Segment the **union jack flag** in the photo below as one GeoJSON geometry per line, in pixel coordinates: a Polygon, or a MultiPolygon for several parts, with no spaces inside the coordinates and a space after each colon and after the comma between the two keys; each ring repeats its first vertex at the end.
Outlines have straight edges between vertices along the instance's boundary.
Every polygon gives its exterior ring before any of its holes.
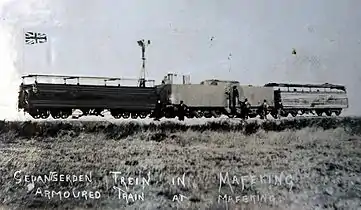
{"type": "Polygon", "coordinates": [[[25,35],[25,44],[29,44],[30,45],[39,43],[43,43],[47,42],[47,35],[45,33],[33,32],[26,32],[25,35]]]}

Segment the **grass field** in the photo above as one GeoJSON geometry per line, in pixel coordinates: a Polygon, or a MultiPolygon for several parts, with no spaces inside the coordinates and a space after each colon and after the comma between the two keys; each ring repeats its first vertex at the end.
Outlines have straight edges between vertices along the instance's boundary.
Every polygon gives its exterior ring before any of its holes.
{"type": "Polygon", "coordinates": [[[172,122],[150,123],[144,124],[132,122],[115,123],[107,122],[63,122],[0,122],[0,199],[3,209],[54,208],[65,209],[86,208],[99,209],[255,209],[355,209],[361,205],[361,118],[313,118],[276,121],[261,121],[235,122],[223,121],[189,125],[172,122]],[[126,189],[119,180],[116,184],[111,174],[112,170],[122,172],[120,176],[129,177],[150,176],[149,185],[129,186],[128,192],[132,195],[144,193],[144,200],[132,201],[130,194],[126,196],[128,200],[118,197],[119,189],[126,189]],[[37,180],[33,184],[24,182],[24,175],[43,175],[51,172],[74,175],[91,174],[91,182],[50,182],[42,183],[37,180]],[[61,199],[56,195],[49,199],[45,195],[45,189],[56,191],[98,191],[101,195],[100,199],[71,198],[61,199]],[[232,183],[230,187],[227,182],[220,187],[220,172],[225,177],[227,171],[232,183]],[[185,185],[172,185],[172,177],[184,177],[185,185]],[[181,194],[187,197],[181,202],[173,201],[175,195],[181,194]],[[224,202],[224,194],[230,195],[235,201],[224,202]],[[22,177],[22,182],[18,184],[19,177],[22,177]],[[22,171],[14,177],[14,172],[22,171]],[[254,175],[254,183],[249,175],[254,175]],[[261,174],[264,180],[258,180],[261,174]]]}

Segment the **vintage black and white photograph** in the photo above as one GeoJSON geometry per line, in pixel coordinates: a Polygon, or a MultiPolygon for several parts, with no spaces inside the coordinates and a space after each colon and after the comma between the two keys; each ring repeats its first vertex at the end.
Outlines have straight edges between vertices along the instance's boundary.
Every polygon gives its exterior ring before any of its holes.
{"type": "Polygon", "coordinates": [[[147,210],[160,209],[248,210],[269,209],[292,210],[315,209],[354,210],[361,209],[361,51],[361,1],[354,0],[110,0],[0,0],[0,210],[55,209],[143,209],[147,210]]]}

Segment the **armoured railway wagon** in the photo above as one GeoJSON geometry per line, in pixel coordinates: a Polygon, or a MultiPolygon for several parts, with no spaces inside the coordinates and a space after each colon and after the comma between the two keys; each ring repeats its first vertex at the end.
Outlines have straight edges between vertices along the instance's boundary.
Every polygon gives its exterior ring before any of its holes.
{"type": "MultiPolygon", "coordinates": [[[[241,117],[242,110],[240,102],[247,98],[250,104],[249,117],[253,118],[260,114],[259,109],[265,99],[269,106],[267,112],[274,117],[290,115],[294,116],[310,113],[321,116],[324,112],[328,116],[341,114],[342,110],[348,108],[348,100],[345,86],[339,85],[327,84],[294,84],[270,83],[263,86],[242,85],[237,81],[215,80],[215,79],[203,81],[199,84],[191,84],[183,81],[183,84],[173,84],[173,74],[169,74],[163,79],[162,84],[148,87],[140,87],[120,84],[120,82],[128,79],[104,77],[59,76],[45,75],[29,75],[23,77],[23,82],[20,86],[18,108],[23,110],[36,119],[40,118],[45,119],[51,115],[54,119],[61,118],[66,119],[76,110],[80,110],[83,115],[93,115],[102,116],[103,110],[108,110],[114,118],[140,118],[153,117],[157,102],[161,103],[161,117],[172,118],[176,117],[178,104],[182,101],[188,108],[186,114],[187,118],[202,117],[209,118],[224,115],[233,118],[241,117]],[[84,79],[96,80],[102,84],[84,84],[79,81],[84,79]],[[54,78],[63,82],[54,82],[54,80],[40,83],[38,78],[54,78]],[[34,79],[27,85],[25,79],[34,79]],[[234,97],[237,90],[239,97],[234,97]],[[119,82],[116,84],[108,84],[111,82],[119,82]],[[78,82],[69,83],[74,80],[78,82]]],[[[146,82],[154,82],[152,79],[146,82]]]]}

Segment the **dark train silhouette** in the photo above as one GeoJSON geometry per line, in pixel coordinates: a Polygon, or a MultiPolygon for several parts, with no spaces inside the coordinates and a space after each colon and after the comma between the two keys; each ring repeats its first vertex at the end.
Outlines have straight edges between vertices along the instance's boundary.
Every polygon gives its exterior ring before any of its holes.
{"type": "Polygon", "coordinates": [[[342,110],[348,108],[348,100],[345,86],[329,84],[292,84],[270,83],[263,86],[241,85],[238,81],[206,80],[198,84],[190,84],[188,77],[183,76],[183,84],[173,84],[174,74],[168,74],[160,85],[155,85],[153,80],[145,80],[154,84],[149,87],[124,85],[119,84],[130,79],[103,77],[61,76],[49,75],[31,75],[23,76],[23,82],[20,86],[18,101],[18,109],[28,113],[35,119],[45,119],[51,116],[56,119],[60,118],[65,119],[72,115],[75,110],[81,110],[81,116],[88,115],[103,116],[102,112],[107,109],[114,118],[140,118],[153,117],[157,101],[160,100],[161,108],[161,117],[172,118],[177,117],[177,106],[182,100],[188,109],[185,114],[187,118],[204,118],[219,117],[223,115],[233,118],[241,117],[242,110],[240,102],[247,98],[250,105],[248,115],[251,119],[261,114],[259,110],[263,101],[266,100],[268,105],[267,113],[274,117],[290,115],[294,116],[310,113],[320,116],[324,114],[328,116],[341,114],[342,110]],[[239,97],[233,97],[236,89],[239,97]],[[92,81],[91,84],[86,84],[85,80],[92,81]],[[48,80],[41,83],[41,79],[48,80]],[[94,85],[94,81],[99,83],[94,85]]]}

